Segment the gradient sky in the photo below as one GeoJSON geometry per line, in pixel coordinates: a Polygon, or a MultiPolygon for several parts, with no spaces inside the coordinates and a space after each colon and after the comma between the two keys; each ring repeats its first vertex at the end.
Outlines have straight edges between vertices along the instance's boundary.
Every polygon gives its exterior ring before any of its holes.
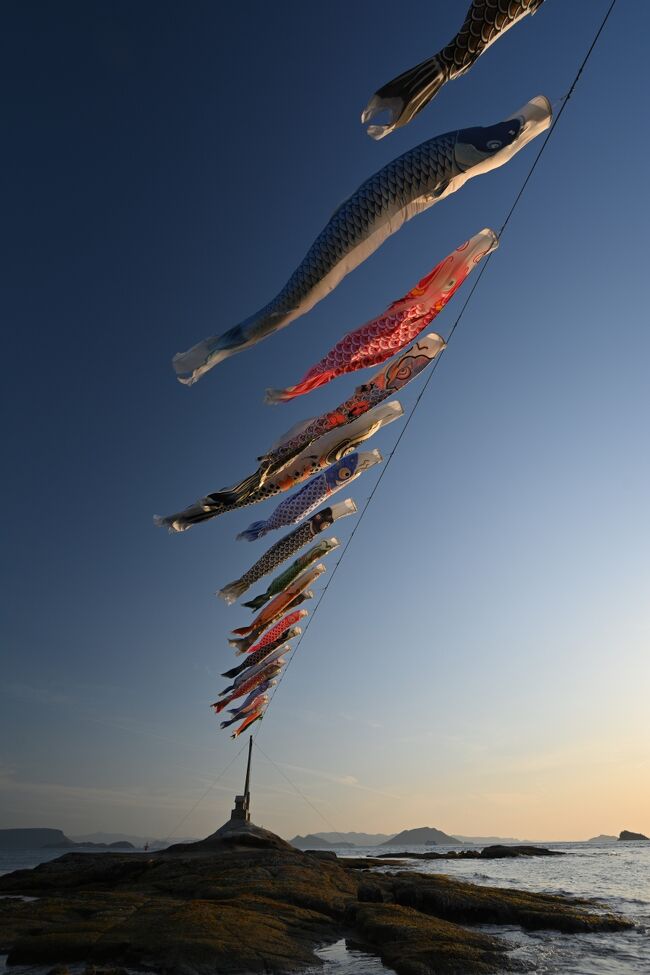
{"type": "MultiPolygon", "coordinates": [[[[610,0],[552,0],[513,30],[408,126],[378,144],[366,137],[358,113],[377,86],[442,46],[461,24],[468,0],[332,0],[328,3],[5,3],[0,63],[4,96],[2,314],[8,341],[3,387],[5,406],[3,662],[0,692],[0,826],[53,826],[74,834],[106,829],[150,836],[204,835],[222,824],[243,781],[243,756],[206,792],[244,743],[230,741],[209,709],[231,660],[225,633],[246,621],[248,610],[225,606],[212,592],[244,571],[278,535],[249,546],[233,536],[274,503],[223,517],[175,538],[152,526],[152,514],[173,511],[253,470],[255,458],[293,423],[341,401],[360,380],[349,376],[288,406],[265,407],[262,390],[294,381],[343,334],[383,310],[456,245],[486,225],[499,229],[537,150],[534,143],[505,167],[475,181],[401,230],[308,315],[265,343],[219,366],[189,390],[174,381],[172,354],[240,321],[276,294],[339,202],[389,160],[436,133],[501,120],[539,92],[556,101],[565,94],[610,0]]],[[[647,64],[642,0],[620,1],[262,725],[253,776],[253,819],[286,836],[328,829],[388,832],[428,824],[453,832],[570,840],[627,829],[650,831],[650,623],[647,254],[647,64]]],[[[376,468],[348,491],[361,506],[378,477],[376,468]]],[[[396,422],[371,441],[387,455],[402,426],[396,422]]],[[[436,321],[447,335],[468,286],[436,321]]],[[[416,381],[399,398],[408,409],[422,386],[416,381]]],[[[335,528],[343,541],[354,527],[351,517],[335,528]]]]}

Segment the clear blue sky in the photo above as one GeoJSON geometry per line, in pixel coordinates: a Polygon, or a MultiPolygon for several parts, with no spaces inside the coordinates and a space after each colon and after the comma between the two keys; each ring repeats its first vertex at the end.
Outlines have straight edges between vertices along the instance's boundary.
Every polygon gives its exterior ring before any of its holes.
{"type": "MultiPolygon", "coordinates": [[[[171,355],[242,320],[277,293],[337,204],[393,156],[440,132],[500,120],[539,92],[556,102],[567,90],[609,0],[551,0],[512,31],[402,131],[374,144],[359,123],[359,113],[377,86],[442,46],[461,24],[468,0],[283,3],[12,3],[5,5],[0,69],[4,95],[2,317],[5,328],[4,598],[0,733],[1,826],[57,825],[72,833],[103,829],[161,836],[173,830],[237,750],[208,708],[231,661],[225,633],[249,617],[211,594],[250,565],[267,545],[235,542],[235,534],[274,503],[227,516],[174,538],[152,526],[153,513],[167,513],[252,471],[255,458],[295,421],[341,401],[360,379],[349,376],[288,406],[265,407],[263,389],[293,382],[343,334],[381,311],[457,244],[486,225],[498,230],[534,156],[536,145],[405,226],[316,309],[270,340],[216,368],[190,390],[175,382],[171,355]]],[[[650,333],[647,312],[647,71],[642,0],[621,0],[261,728],[259,744],[337,829],[390,831],[429,823],[449,831],[571,838],[628,828],[650,831],[648,780],[648,442],[650,333]]],[[[255,770],[254,817],[284,835],[330,828],[259,755],[255,770]]],[[[241,759],[179,829],[183,834],[203,835],[224,821],[242,774],[241,759]]],[[[446,335],[468,290],[467,285],[436,322],[446,335]]],[[[370,442],[387,454],[402,426],[397,422],[370,442]]],[[[379,474],[373,470],[350,487],[361,505],[379,474]]],[[[399,398],[408,409],[421,387],[418,381],[399,398]]],[[[349,518],[336,531],[345,540],[354,525],[349,518]]]]}

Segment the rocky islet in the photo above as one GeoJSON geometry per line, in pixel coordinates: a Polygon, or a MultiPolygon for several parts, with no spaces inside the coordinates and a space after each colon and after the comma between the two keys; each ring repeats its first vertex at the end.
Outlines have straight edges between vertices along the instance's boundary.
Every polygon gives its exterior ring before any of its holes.
{"type": "Polygon", "coordinates": [[[332,853],[305,854],[266,830],[244,823],[227,826],[200,843],[177,845],[157,854],[71,853],[31,870],[17,871],[0,879],[0,952],[8,953],[8,964],[63,965],[82,962],[92,966],[142,968],[175,975],[296,971],[316,962],[315,947],[346,937],[365,946],[401,975],[453,975],[485,975],[489,972],[519,970],[502,938],[467,928],[466,924],[517,925],[529,930],[545,928],[570,933],[625,929],[629,923],[585,901],[491,887],[479,887],[441,875],[424,875],[403,870],[399,861],[338,858],[332,853]],[[383,872],[371,870],[381,863],[383,872]]]}

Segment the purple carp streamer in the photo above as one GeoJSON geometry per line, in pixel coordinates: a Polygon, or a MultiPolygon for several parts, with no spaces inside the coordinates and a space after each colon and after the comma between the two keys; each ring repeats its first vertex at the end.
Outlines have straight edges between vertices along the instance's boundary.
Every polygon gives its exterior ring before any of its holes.
{"type": "Polygon", "coordinates": [[[247,655],[245,660],[241,664],[222,673],[222,676],[232,679],[237,678],[241,675],[250,667],[255,666],[264,660],[279,647],[282,646],[301,633],[302,629],[298,625],[288,629],[278,640],[274,641],[254,652],[247,655]]]}
{"type": "Polygon", "coordinates": [[[304,523],[277,542],[239,579],[223,587],[218,593],[228,604],[233,603],[258,580],[272,571],[310,542],[317,535],[332,525],[338,519],[355,513],[357,509],[356,504],[350,498],[315,513],[304,523]]]}
{"type": "MultiPolygon", "coordinates": [[[[345,336],[314,366],[309,370],[298,384],[283,389],[267,391],[267,401],[275,403],[288,401],[313,390],[344,374],[379,364],[401,350],[433,321],[483,258],[498,247],[498,238],[492,230],[484,229],[457,248],[437,265],[433,270],[402,298],[392,303],[383,314],[345,336]]],[[[445,342],[440,338],[441,348],[445,342]]]]}
{"type": "Polygon", "coordinates": [[[189,386],[219,362],[254,345],[306,313],[338,285],[345,276],[364,261],[407,221],[461,188],[467,180],[500,167],[551,124],[551,105],[544,96],[537,96],[510,117],[493,125],[456,130],[430,139],[394,160],[363,183],[335,212],[283,289],[269,304],[240,324],[220,335],[207,338],[186,352],[177,354],[173,362],[179,381],[189,386]]]}
{"type": "Polygon", "coordinates": [[[254,522],[245,531],[240,533],[236,538],[252,541],[262,537],[270,531],[299,522],[332,495],[383,459],[381,453],[377,450],[367,452],[353,453],[345,457],[306,484],[300,490],[283,501],[274,511],[268,519],[254,522]]]}
{"type": "Polygon", "coordinates": [[[405,71],[378,90],[370,100],[361,117],[362,124],[366,124],[382,112],[388,112],[388,123],[370,125],[366,131],[371,137],[378,140],[410,122],[437,94],[445,83],[457,78],[469,70],[486,49],[522,18],[537,11],[545,0],[473,0],[460,30],[450,43],[432,57],[405,71]]]}
{"type": "Polygon", "coordinates": [[[242,696],[260,685],[265,683],[278,676],[285,661],[280,660],[270,664],[259,674],[250,678],[226,697],[221,700],[214,702],[211,706],[216,713],[220,713],[230,702],[242,696]]]}
{"type": "Polygon", "coordinates": [[[332,429],[311,446],[303,451],[274,478],[265,480],[263,484],[258,483],[257,472],[246,478],[235,487],[208,495],[182,511],[165,517],[154,517],[155,524],[167,526],[171,533],[183,532],[196,524],[224,513],[260,502],[291,489],[352,452],[384,426],[392,422],[404,413],[398,401],[390,404],[383,404],[348,425],[344,430],[332,429]],[[248,489],[255,479],[255,490],[248,489]]]}
{"type": "Polygon", "coordinates": [[[235,709],[235,716],[220,723],[220,728],[223,729],[235,723],[245,717],[246,715],[268,705],[269,701],[269,695],[265,694],[257,694],[256,691],[250,692],[254,699],[248,707],[242,706],[239,710],[235,709]]]}
{"type": "Polygon", "coordinates": [[[266,591],[242,605],[257,611],[271,598],[281,592],[303,571],[315,562],[325,557],[332,551],[339,547],[340,543],[337,538],[332,538],[320,541],[295,561],[268,586],[266,591]]]}

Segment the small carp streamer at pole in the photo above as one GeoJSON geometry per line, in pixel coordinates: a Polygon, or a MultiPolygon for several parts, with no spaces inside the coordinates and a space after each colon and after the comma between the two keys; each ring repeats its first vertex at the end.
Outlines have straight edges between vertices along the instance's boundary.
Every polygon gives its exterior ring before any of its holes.
{"type": "MultiPolygon", "coordinates": [[[[314,366],[309,370],[298,384],[283,389],[267,391],[267,403],[285,402],[310,392],[344,374],[379,364],[401,350],[428,326],[444,308],[480,261],[498,247],[497,234],[486,228],[461,245],[444,259],[404,297],[392,303],[384,313],[344,337],[314,366]]],[[[440,348],[444,347],[444,340],[440,338],[440,348]]]]}
{"type": "Polygon", "coordinates": [[[355,452],[346,456],[303,486],[300,490],[283,501],[267,519],[254,522],[244,531],[237,535],[237,539],[252,541],[259,539],[270,531],[299,522],[332,495],[340,490],[367,470],[383,460],[382,454],[377,450],[366,452],[355,452]]]}
{"type": "Polygon", "coordinates": [[[256,644],[257,636],[249,637],[248,640],[237,639],[228,641],[230,645],[236,650],[236,654],[253,653],[273,642],[283,637],[283,634],[293,625],[308,615],[308,610],[302,609],[291,613],[277,622],[273,620],[268,621],[265,628],[275,623],[256,644]]]}
{"type": "MultiPolygon", "coordinates": [[[[313,583],[326,571],[325,565],[320,563],[313,568],[303,573],[283,592],[279,594],[265,606],[251,624],[231,631],[238,638],[252,637],[256,638],[274,622],[277,615],[283,612],[313,583]]],[[[228,641],[239,650],[237,642],[228,641]]]]}
{"type": "Polygon", "coordinates": [[[207,495],[180,512],[164,517],[155,516],[154,523],[158,526],[166,526],[171,533],[183,532],[195,525],[225,513],[255,504],[281,493],[288,491],[352,452],[384,426],[401,417],[404,411],[398,402],[382,404],[357,419],[344,429],[332,429],[311,446],[300,453],[291,464],[283,469],[279,475],[260,484],[256,471],[234,487],[207,495]],[[248,489],[255,483],[255,490],[248,489]]]}
{"type": "Polygon", "coordinates": [[[377,141],[399,128],[406,125],[435,97],[446,82],[457,78],[469,70],[487,48],[496,41],[517,22],[529,14],[534,14],[545,0],[473,0],[460,30],[453,40],[435,55],[394,78],[375,93],[361,115],[361,124],[366,124],[383,112],[389,116],[386,124],[368,125],[367,133],[377,141]]]}
{"type": "Polygon", "coordinates": [[[263,671],[255,677],[250,678],[225,698],[219,701],[214,702],[211,706],[216,713],[220,713],[230,702],[242,696],[262,684],[276,677],[281,671],[285,661],[281,659],[276,662],[265,667],[263,671]]]}
{"type": "Polygon", "coordinates": [[[354,501],[348,499],[323,509],[314,514],[304,523],[269,548],[246,573],[237,580],[223,587],[218,593],[228,604],[232,604],[258,580],[272,571],[297,552],[340,518],[356,513],[357,507],[354,501]]]}
{"type": "Polygon", "coordinates": [[[241,726],[232,733],[230,737],[235,739],[254,723],[257,721],[262,719],[266,709],[265,706],[254,713],[248,716],[241,726]]]}
{"type": "Polygon", "coordinates": [[[471,178],[491,171],[506,163],[529,142],[549,127],[552,115],[550,102],[543,96],[537,96],[504,121],[489,126],[460,129],[432,138],[394,160],[366,181],[333,215],[285,286],[269,304],[243,322],[220,335],[205,339],[186,352],[177,354],[173,362],[179,381],[189,386],[221,361],[254,345],[309,311],[407,221],[458,190],[471,178]]]}
{"type": "Polygon", "coordinates": [[[315,562],[325,557],[340,545],[339,539],[333,538],[320,541],[295,561],[268,586],[266,591],[253,599],[241,604],[253,610],[258,610],[271,598],[281,592],[303,571],[315,562]]]}
{"type": "Polygon", "coordinates": [[[251,694],[252,699],[249,705],[243,705],[238,709],[231,709],[231,713],[235,713],[233,717],[220,723],[220,728],[223,729],[233,724],[242,719],[252,712],[256,712],[259,708],[268,706],[270,698],[268,694],[262,693],[257,693],[258,689],[255,689],[251,694]]]}

